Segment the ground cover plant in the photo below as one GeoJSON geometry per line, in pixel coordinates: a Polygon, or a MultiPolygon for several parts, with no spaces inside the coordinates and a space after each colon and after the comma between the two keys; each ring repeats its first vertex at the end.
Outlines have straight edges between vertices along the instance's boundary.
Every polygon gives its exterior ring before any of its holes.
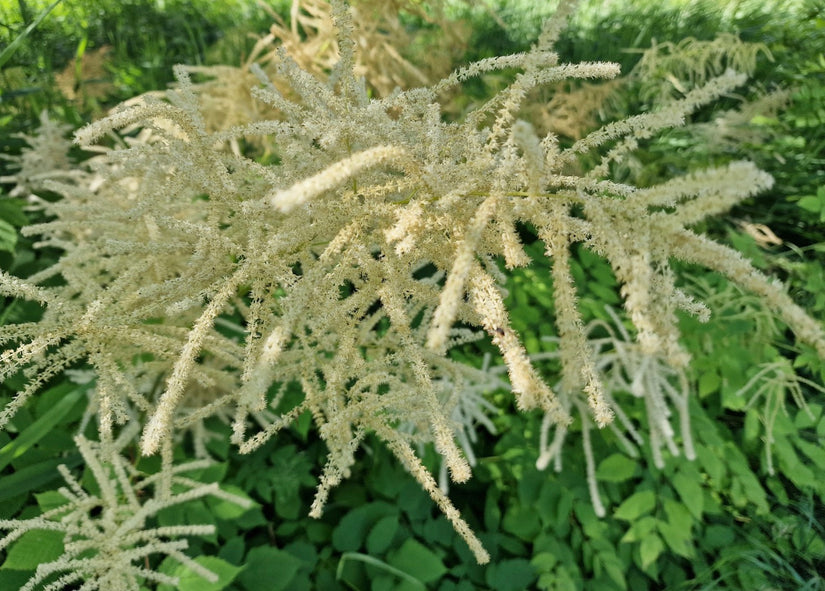
{"type": "MultiPolygon", "coordinates": [[[[3,438],[3,584],[22,589],[260,588],[263,581],[278,588],[542,588],[818,585],[825,545],[817,516],[821,512],[825,426],[821,401],[825,336],[816,315],[823,305],[800,291],[813,317],[759,266],[816,290],[821,265],[773,255],[712,220],[772,190],[774,179],[747,159],[773,154],[763,126],[775,121],[793,90],[772,89],[737,99],[770,47],[729,35],[653,44],[628,71],[606,61],[565,62],[555,50],[575,2],[563,2],[523,52],[456,65],[471,32],[452,25],[458,5],[307,1],[295,3],[237,64],[175,66],[173,88],[133,98],[79,131],[45,114],[8,166],[3,294],[3,438]]],[[[771,226],[744,220],[741,226],[764,241],[771,226]]],[[[818,214],[815,201],[802,196],[798,210],[818,214]]]]}

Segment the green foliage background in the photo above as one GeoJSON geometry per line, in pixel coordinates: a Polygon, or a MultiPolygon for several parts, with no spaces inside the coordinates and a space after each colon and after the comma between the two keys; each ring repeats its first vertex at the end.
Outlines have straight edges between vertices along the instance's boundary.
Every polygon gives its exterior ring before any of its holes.
{"type": "MultiPolygon", "coordinates": [[[[352,477],[337,489],[321,521],[306,517],[325,451],[304,419],[252,455],[240,458],[224,438],[214,439],[209,450],[222,461],[199,476],[256,500],[256,508],[245,511],[222,501],[200,500],[159,516],[160,525],[194,522],[216,524],[216,536],[193,541],[192,554],[214,556],[205,560],[222,578],[211,588],[181,572],[181,590],[338,589],[379,590],[662,589],[825,589],[825,398],[813,389],[805,389],[810,413],[791,404],[775,418],[772,452],[777,474],[768,475],[764,442],[767,396],[786,397],[782,385],[759,401],[735,395],[766,362],[792,363],[800,375],[825,383],[825,369],[812,352],[796,349],[792,341],[755,339],[766,316],[743,295],[736,304],[716,311],[718,321],[707,325],[682,318],[693,357],[695,389],[691,410],[698,459],[669,458],[663,471],[654,470],[649,456],[636,461],[622,453],[608,430],[594,434],[598,480],[609,515],[597,519],[589,500],[577,425],[573,425],[562,472],[535,470],[540,417],[503,410],[495,419],[498,434],[478,443],[479,463],[469,484],[451,488],[451,495],[493,556],[491,566],[480,567],[422,490],[379,444],[368,439],[352,477]]],[[[791,285],[792,295],[818,319],[825,313],[825,8],[806,1],[781,9],[768,3],[622,2],[602,10],[596,1],[587,7],[558,44],[564,61],[611,59],[630,69],[639,54],[623,50],[690,36],[707,40],[726,30],[767,45],[774,60],[761,59],[756,78],[759,85],[792,87],[794,100],[777,119],[754,122],[775,130],[768,143],[741,146],[736,153],[712,153],[690,138],[670,133],[648,147],[644,162],[650,183],[687,169],[687,158],[718,164],[746,154],[777,179],[776,189],[733,212],[733,217],[767,225],[786,240],[785,246],[764,249],[729,223],[711,229],[791,285]]],[[[13,155],[23,144],[13,133],[31,130],[43,108],[75,126],[108,105],[170,82],[172,64],[234,61],[252,46],[246,33],[266,30],[269,17],[252,3],[239,0],[64,1],[38,26],[0,72],[0,152],[13,155]],[[74,57],[103,45],[112,45],[112,93],[99,103],[75,105],[56,92],[50,78],[74,57]]],[[[54,502],[58,463],[80,467],[79,454],[66,455],[82,412],[85,387],[59,378],[15,419],[16,433],[0,432],[0,518],[31,517],[54,502]]],[[[457,11],[457,16],[472,21],[474,33],[467,60],[521,49],[534,37],[542,2],[490,3],[507,27],[505,35],[487,10],[457,11]]],[[[510,274],[512,320],[530,354],[549,350],[552,333],[549,275],[536,266],[510,274]]],[[[15,231],[32,221],[19,200],[0,199],[0,267],[23,276],[44,267],[53,253],[38,251],[15,231]]],[[[29,532],[0,557],[0,589],[18,589],[38,564],[59,555],[62,543],[46,532],[29,532]]],[[[618,303],[613,276],[604,261],[581,255],[574,261],[583,311],[592,318],[607,318],[603,305],[618,303]]],[[[0,1],[0,47],[10,43],[48,3],[0,1]]],[[[0,323],[34,320],[38,307],[8,300],[0,305],[0,323]]],[[[628,114],[645,108],[631,86],[621,100],[628,114]]],[[[709,273],[696,279],[710,288],[727,289],[723,279],[709,273]]],[[[484,345],[459,352],[481,366],[484,345]]],[[[490,393],[501,409],[510,404],[506,392],[490,393]]],[[[4,402],[16,386],[11,379],[0,390],[4,402]]],[[[543,261],[541,244],[533,244],[531,257],[543,261]]],[[[150,457],[139,464],[148,473],[157,469],[150,457]]],[[[210,428],[225,435],[228,428],[217,421],[210,428]]],[[[549,361],[543,371],[551,377],[555,369],[549,361]]],[[[181,569],[171,562],[160,571],[181,569]]],[[[272,5],[283,13],[285,1],[272,5]]]]}

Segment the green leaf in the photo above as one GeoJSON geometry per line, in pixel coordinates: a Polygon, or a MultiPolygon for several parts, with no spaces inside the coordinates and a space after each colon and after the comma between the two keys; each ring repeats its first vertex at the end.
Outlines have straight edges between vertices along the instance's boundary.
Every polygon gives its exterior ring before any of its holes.
{"type": "MultiPolygon", "coordinates": [[[[806,410],[801,408],[796,414],[794,418],[794,425],[796,429],[808,429],[816,426],[817,422],[822,416],[823,407],[821,405],[810,402],[806,410]]],[[[795,360],[794,367],[800,367],[795,360]]]]}
{"type": "Polygon", "coordinates": [[[405,541],[401,548],[389,554],[387,562],[391,565],[425,583],[436,581],[446,573],[447,569],[438,555],[414,539],[410,538],[405,541]]]}
{"type": "Polygon", "coordinates": [[[677,554],[686,558],[691,558],[693,554],[692,537],[690,528],[684,528],[672,522],[657,521],[657,528],[671,550],[677,554]]]}
{"type": "MultiPolygon", "coordinates": [[[[6,500],[0,504],[0,519],[10,519],[18,515],[18,511],[29,503],[30,501],[29,495],[22,494],[6,500]]],[[[0,589],[4,589],[1,585],[0,589]]]]}
{"type": "Polygon", "coordinates": [[[820,212],[823,208],[823,200],[819,196],[813,195],[808,195],[802,197],[797,203],[799,207],[806,210],[811,212],[816,213],[820,212]]]}
{"type": "Polygon", "coordinates": [[[597,516],[592,504],[589,500],[580,499],[575,502],[574,507],[574,512],[578,521],[581,525],[583,531],[588,538],[595,539],[604,539],[609,526],[605,520],[597,516]]]}
{"type": "Polygon", "coordinates": [[[591,281],[587,284],[587,288],[593,293],[602,304],[606,304],[613,305],[617,304],[621,301],[617,295],[615,290],[596,282],[591,281]]]}
{"type": "Polygon", "coordinates": [[[651,516],[646,516],[634,521],[631,526],[620,541],[624,543],[629,543],[639,541],[648,535],[656,526],[657,520],[651,516]]]}
{"type": "Polygon", "coordinates": [[[289,553],[271,546],[261,546],[251,549],[245,560],[246,567],[244,571],[238,575],[238,581],[243,588],[249,591],[281,591],[287,589],[302,565],[302,561],[289,553]]]}
{"type": "Polygon", "coordinates": [[[635,493],[629,497],[618,507],[614,513],[615,518],[628,521],[632,521],[645,514],[649,513],[655,508],[656,502],[655,493],[650,490],[646,490],[635,493]]]}
{"type": "Polygon", "coordinates": [[[41,439],[50,433],[55,426],[71,411],[73,407],[81,398],[84,393],[84,389],[76,384],[65,383],[51,389],[50,391],[66,390],[65,394],[61,396],[59,402],[33,423],[24,429],[20,435],[0,449],[0,469],[4,468],[15,459],[21,456],[41,439]]]}
{"type": "Polygon", "coordinates": [[[62,459],[51,459],[27,466],[7,476],[0,477],[0,501],[4,501],[10,498],[26,493],[60,477],[57,466],[64,464],[71,468],[81,464],[82,457],[78,452],[62,459]]]}
{"type": "Polygon", "coordinates": [[[825,471],[825,449],[817,445],[812,444],[801,439],[795,441],[796,447],[814,463],[819,470],[825,471]]]}
{"type": "Polygon", "coordinates": [[[597,557],[608,576],[617,586],[623,590],[627,589],[627,583],[625,577],[626,566],[615,552],[598,552],[597,557]]]}
{"type": "Polygon", "coordinates": [[[701,398],[703,398],[707,395],[716,391],[721,384],[721,379],[718,373],[714,370],[710,371],[707,371],[701,374],[698,381],[698,393],[701,398]]]}
{"type": "Polygon", "coordinates": [[[702,533],[701,542],[704,547],[711,551],[724,548],[732,545],[736,537],[733,527],[725,525],[714,524],[706,526],[702,533]]]}
{"type": "Polygon", "coordinates": [[[745,416],[743,428],[743,441],[748,443],[757,441],[762,428],[762,418],[756,409],[749,409],[745,416]]]}
{"type": "MultiPolygon", "coordinates": [[[[226,500],[213,497],[209,497],[207,502],[215,517],[225,520],[235,520],[239,518],[247,512],[259,507],[258,503],[253,503],[253,507],[244,507],[236,503],[226,500]]],[[[248,495],[241,488],[228,484],[222,484],[221,487],[224,491],[251,501],[248,495]]]]}
{"type": "Polygon", "coordinates": [[[713,447],[697,444],[695,447],[698,460],[711,480],[711,486],[720,484],[726,476],[727,472],[725,466],[718,453],[713,447]]]}
{"type": "Polygon", "coordinates": [[[366,541],[367,533],[380,518],[394,515],[397,520],[398,511],[396,507],[384,502],[374,502],[355,508],[344,516],[333,531],[332,539],[333,547],[337,550],[343,552],[359,550],[366,541]]]}
{"type": "Polygon", "coordinates": [[[509,508],[505,514],[502,523],[502,530],[513,534],[524,541],[530,541],[534,539],[541,529],[541,523],[533,509],[524,507],[520,505],[516,505],[509,508]]]}
{"type": "Polygon", "coordinates": [[[646,570],[650,565],[654,563],[664,549],[664,544],[661,538],[656,533],[652,533],[641,541],[640,548],[640,554],[642,570],[646,570]]]}
{"type": "Polygon", "coordinates": [[[0,200],[0,219],[16,227],[21,227],[29,224],[28,218],[23,211],[27,201],[22,199],[12,198],[4,198],[0,200]]]}
{"type": "Polygon", "coordinates": [[[557,535],[562,536],[566,536],[570,529],[570,517],[572,510],[575,497],[571,491],[563,488],[556,509],[556,515],[553,523],[556,529],[557,535]]]}
{"type": "Polygon", "coordinates": [[[497,591],[520,591],[530,588],[532,582],[536,579],[536,574],[530,562],[525,559],[517,558],[518,559],[503,560],[490,565],[485,570],[485,580],[489,586],[497,591]]]}
{"type": "MultiPolygon", "coordinates": [[[[179,565],[174,571],[173,576],[179,577],[179,583],[177,591],[219,591],[227,587],[245,567],[237,567],[219,558],[210,556],[201,556],[194,559],[197,563],[215,573],[218,577],[217,582],[211,583],[185,565],[179,565]]],[[[269,589],[274,589],[269,581],[269,589]]]]}
{"type": "Polygon", "coordinates": [[[30,530],[23,534],[10,548],[6,559],[1,569],[26,570],[34,569],[39,565],[53,561],[60,557],[64,551],[63,541],[65,536],[65,532],[46,530],[30,530]]]}
{"type": "Polygon", "coordinates": [[[384,553],[390,546],[398,528],[398,520],[397,516],[387,516],[380,519],[371,529],[366,541],[367,552],[373,555],[384,553]]]}
{"type": "Polygon", "coordinates": [[[573,575],[571,575],[567,568],[562,566],[558,568],[552,580],[552,586],[543,587],[557,591],[576,591],[579,589],[580,577],[573,575]]]}
{"type": "Polygon", "coordinates": [[[548,552],[540,552],[532,557],[530,563],[536,571],[544,573],[545,572],[552,572],[553,568],[558,562],[559,560],[555,554],[548,552]]]}
{"type": "Polygon", "coordinates": [[[614,453],[600,462],[596,471],[596,476],[598,480],[609,482],[621,482],[631,478],[636,470],[638,463],[625,455],[620,453],[614,453]]]}
{"type": "Polygon", "coordinates": [[[669,521],[679,528],[688,532],[692,529],[694,523],[694,519],[689,511],[684,504],[678,502],[672,499],[666,498],[663,502],[664,509],[669,521]]]}
{"type": "MultiPolygon", "coordinates": [[[[228,464],[224,462],[212,462],[207,466],[189,473],[189,477],[203,483],[222,482],[228,469],[228,464]]],[[[243,492],[239,494],[243,496],[243,492]]]]}
{"type": "Polygon", "coordinates": [[[783,474],[793,482],[798,488],[815,487],[817,484],[817,479],[813,471],[807,466],[801,463],[792,445],[786,437],[776,437],[774,443],[773,449],[778,459],[779,466],[783,474]]]}
{"type": "Polygon", "coordinates": [[[42,512],[46,512],[68,503],[68,499],[56,490],[54,491],[48,491],[43,493],[35,494],[35,497],[42,512]]]}
{"type": "Polygon", "coordinates": [[[227,561],[232,564],[237,565],[241,563],[245,549],[245,543],[242,537],[236,536],[223,543],[218,553],[218,557],[227,561]]]}
{"type": "Polygon", "coordinates": [[[672,479],[671,482],[681,498],[684,504],[696,520],[701,520],[704,506],[704,492],[697,479],[690,477],[679,471],[672,479]]]}
{"type": "Polygon", "coordinates": [[[0,219],[0,251],[14,252],[17,242],[17,231],[13,226],[2,219],[0,219]]]}
{"type": "Polygon", "coordinates": [[[757,514],[761,515],[766,514],[770,511],[766,493],[759,480],[748,465],[748,461],[739,449],[732,442],[726,442],[723,451],[728,468],[733,474],[733,480],[731,488],[731,496],[735,506],[742,506],[748,502],[757,505],[757,514]],[[737,486],[741,488],[744,498],[738,498],[734,493],[737,486]]]}
{"type": "Polygon", "coordinates": [[[30,578],[35,574],[33,570],[26,571],[16,570],[4,570],[0,567],[0,589],[8,590],[21,589],[30,578]]]}
{"type": "Polygon", "coordinates": [[[490,487],[487,492],[485,500],[484,515],[484,525],[486,530],[490,532],[496,532],[499,528],[501,521],[501,510],[498,503],[500,493],[497,488],[490,487]]]}

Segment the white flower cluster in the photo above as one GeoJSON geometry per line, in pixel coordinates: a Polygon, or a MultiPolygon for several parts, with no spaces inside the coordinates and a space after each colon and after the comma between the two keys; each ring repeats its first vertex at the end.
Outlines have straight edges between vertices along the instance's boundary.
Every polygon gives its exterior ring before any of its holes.
{"type": "MultiPolygon", "coordinates": [[[[653,111],[604,126],[566,147],[551,133],[541,137],[519,116],[531,89],[566,79],[611,79],[620,72],[610,63],[563,64],[552,50],[563,19],[551,20],[530,52],[478,61],[432,85],[371,97],[355,63],[352,15],[340,1],[332,3],[340,57],[327,76],[303,70],[284,50],[277,55],[277,85],[260,68],[248,67],[258,82],[254,95],[278,114],[217,130],[205,125],[208,103],[184,66],[176,69],[178,87],[162,96],[142,97],[76,133],[77,142],[85,147],[121,127],[143,131],[95,159],[92,176],[46,185],[64,198],[47,206],[54,220],[26,229],[66,253],[53,267],[25,279],[0,274],[0,294],[40,301],[45,307],[42,321],[1,327],[0,378],[24,368],[32,380],[0,414],[2,425],[51,377],[83,359],[96,371],[95,407],[102,441],[110,441],[117,427],[139,417],[143,454],[166,453],[182,429],[203,433],[203,420],[216,414],[232,422],[233,442],[249,453],[307,411],[330,452],[311,512],[319,516],[331,489],[348,475],[361,442],[369,432],[378,436],[428,492],[483,563],[490,557],[414,450],[419,443],[433,442],[454,482],[465,482],[471,475],[468,429],[480,420],[461,395],[478,396],[472,383],[486,381],[448,355],[450,349],[484,333],[500,351],[519,410],[539,409],[562,430],[570,421],[573,406],[589,414],[600,428],[616,418],[628,425],[602,376],[603,362],[588,341],[570,265],[571,247],[578,244],[606,259],[620,284],[626,313],[635,330],[633,350],[616,346],[613,361],[631,373],[630,391],[645,387],[654,450],[673,442],[664,403],[670,399],[682,413],[682,398],[666,388],[652,359],[680,373],[690,360],[680,342],[677,309],[705,317],[707,310],[678,287],[670,261],[678,259],[716,270],[763,299],[799,337],[825,355],[825,333],[782,290],[731,249],[694,232],[692,226],[771,186],[771,177],[744,161],[641,188],[611,180],[611,170],[645,140],[744,83],[744,76],[728,71],[653,111]],[[534,228],[551,260],[562,376],[559,397],[540,375],[509,320],[498,261],[509,269],[531,264],[518,238],[522,227],[534,228]],[[472,77],[515,67],[519,72],[509,85],[455,122],[444,118],[440,97],[472,77]],[[253,145],[262,136],[275,151],[275,164],[263,163],[227,147],[253,145]],[[280,408],[285,385],[299,384],[304,396],[293,408],[280,408]]],[[[569,14],[575,3],[562,1],[559,15],[569,14]]]]}

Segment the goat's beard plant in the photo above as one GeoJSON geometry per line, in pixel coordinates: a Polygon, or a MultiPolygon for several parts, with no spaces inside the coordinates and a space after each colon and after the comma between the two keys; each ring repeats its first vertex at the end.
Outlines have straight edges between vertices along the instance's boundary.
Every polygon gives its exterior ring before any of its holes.
{"type": "MultiPolygon", "coordinates": [[[[351,14],[341,2],[333,2],[340,58],[324,80],[305,72],[282,51],[278,62],[279,89],[253,64],[259,83],[252,95],[276,110],[277,117],[211,132],[205,123],[199,96],[184,67],[177,68],[178,87],[163,99],[146,97],[77,132],[76,141],[85,147],[121,127],[143,130],[93,159],[81,180],[47,184],[64,199],[44,206],[55,220],[25,229],[65,253],[53,267],[25,279],[0,274],[0,292],[37,301],[46,307],[41,321],[0,327],[0,339],[9,346],[0,359],[0,379],[23,370],[32,378],[0,414],[5,425],[45,381],[80,361],[89,362],[97,376],[90,412],[95,414],[103,446],[134,421],[141,422],[140,451],[146,455],[160,453],[170,471],[173,445],[184,431],[204,435],[204,419],[217,415],[232,423],[232,442],[249,453],[307,411],[330,452],[310,513],[320,516],[331,489],[347,476],[365,435],[375,433],[423,486],[483,564],[490,556],[417,455],[418,444],[433,443],[455,483],[472,476],[466,429],[479,420],[479,404],[468,401],[480,372],[452,360],[449,349],[486,334],[501,352],[518,409],[543,411],[547,423],[565,429],[575,413],[603,428],[620,412],[620,392],[606,392],[576,301],[576,288],[570,269],[571,246],[578,244],[608,260],[621,287],[626,315],[635,330],[636,354],[683,373],[690,359],[681,345],[677,310],[707,318],[710,310],[678,287],[671,259],[705,266],[761,297],[799,337],[825,358],[825,333],[787,295],[733,250],[692,231],[692,226],[771,186],[771,177],[748,162],[736,162],[643,188],[611,180],[611,171],[645,139],[683,122],[688,114],[743,84],[745,76],[729,71],[655,110],[605,126],[564,148],[553,133],[541,138],[518,114],[530,89],[568,78],[610,79],[619,73],[611,63],[561,64],[551,48],[574,2],[564,2],[529,52],[474,62],[433,85],[371,98],[362,79],[355,77],[351,14]],[[531,264],[518,238],[520,224],[534,229],[551,260],[561,378],[555,392],[543,381],[508,320],[500,263],[509,269],[531,264]],[[519,71],[512,83],[456,122],[444,122],[439,97],[473,77],[513,67],[519,71]],[[226,148],[264,135],[277,152],[277,163],[265,164],[226,148]],[[297,405],[285,407],[283,392],[292,384],[299,384],[304,396],[297,405]]],[[[691,454],[685,404],[659,387],[644,391],[645,378],[632,394],[646,398],[651,445],[691,454]],[[670,427],[670,406],[681,412],[681,431],[670,427]]]]}

